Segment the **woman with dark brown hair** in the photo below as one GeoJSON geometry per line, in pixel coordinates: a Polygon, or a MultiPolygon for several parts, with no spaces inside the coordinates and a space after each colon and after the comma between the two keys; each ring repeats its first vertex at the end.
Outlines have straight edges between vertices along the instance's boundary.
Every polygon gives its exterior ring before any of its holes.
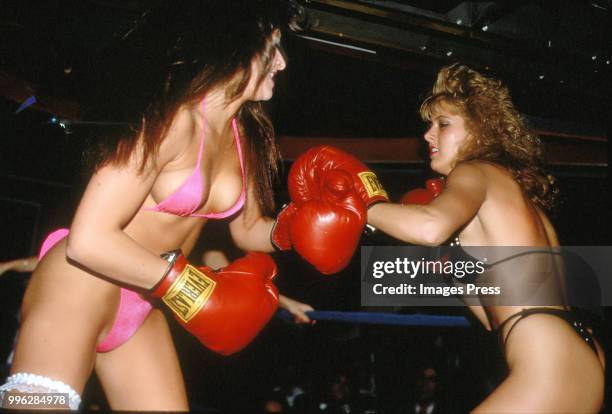
{"type": "Polygon", "coordinates": [[[273,251],[269,236],[275,221],[264,215],[273,213],[272,181],[277,171],[278,152],[272,125],[261,104],[273,96],[275,75],[287,66],[280,48],[281,28],[289,22],[288,4],[270,1],[216,1],[162,2],[145,14],[121,41],[123,52],[114,52],[119,71],[109,70],[106,108],[106,115],[125,122],[126,127],[118,130],[100,145],[100,158],[69,229],[57,232],[43,245],[44,255],[31,279],[23,301],[21,326],[10,376],[0,390],[3,397],[11,392],[40,393],[68,393],[70,409],[77,409],[87,379],[94,368],[113,410],[188,410],[188,402],[180,367],[165,316],[139,294],[161,298],[192,333],[221,353],[232,353],[250,341],[276,308],[277,292],[269,282],[274,273],[274,263],[262,253],[248,255],[228,267],[252,283],[245,288],[235,285],[236,277],[215,278],[213,272],[185,265],[181,254],[174,252],[161,259],[160,254],[180,248],[187,256],[207,220],[228,217],[233,241],[244,251],[273,251]],[[203,311],[222,308],[231,314],[194,326],[203,311]],[[206,294],[183,310],[186,293],[206,294]],[[184,284],[175,297],[169,296],[177,280],[184,284]],[[223,296],[228,284],[235,295],[223,296]],[[232,317],[240,329],[230,329],[232,317]]]}
{"type": "Polygon", "coordinates": [[[425,135],[431,159],[431,169],[447,177],[442,193],[426,205],[376,204],[368,210],[368,222],[391,236],[410,243],[424,245],[440,245],[450,240],[467,254],[483,260],[475,246],[484,246],[497,254],[518,249],[520,253],[488,261],[483,277],[519,294],[510,301],[476,298],[478,302],[469,302],[470,308],[485,328],[499,335],[508,367],[508,375],[499,387],[473,411],[487,413],[551,413],[555,412],[596,413],[602,407],[604,387],[604,355],[595,338],[564,300],[562,270],[554,250],[559,246],[555,231],[545,213],[553,204],[555,192],[554,180],[541,169],[539,140],[526,126],[512,103],[508,90],[500,81],[485,76],[464,65],[455,64],[441,69],[431,92],[420,108],[421,115],[430,125],[425,135]],[[533,285],[526,275],[542,274],[536,266],[547,266],[547,293],[544,303],[528,301],[533,285]]]}

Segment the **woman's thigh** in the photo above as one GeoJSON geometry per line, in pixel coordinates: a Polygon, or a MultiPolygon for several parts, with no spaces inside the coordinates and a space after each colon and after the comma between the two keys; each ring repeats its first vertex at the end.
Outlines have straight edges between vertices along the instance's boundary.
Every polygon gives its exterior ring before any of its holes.
{"type": "Polygon", "coordinates": [[[139,330],[125,343],[110,352],[98,354],[96,361],[96,372],[104,390],[110,406],[113,410],[180,411],[187,411],[189,407],[181,370],[167,322],[160,310],[153,310],[139,330]]]}
{"type": "Polygon", "coordinates": [[[33,274],[25,294],[22,309],[22,316],[11,373],[23,372],[44,376],[67,384],[80,394],[94,366],[96,344],[112,323],[119,301],[119,288],[84,271],[66,262],[64,246],[59,246],[51,251],[33,274]]]}
{"type": "Polygon", "coordinates": [[[526,375],[516,375],[510,374],[499,387],[474,409],[472,413],[527,413],[531,414],[540,413],[599,413],[601,408],[602,396],[599,390],[590,388],[586,384],[582,384],[570,377],[558,381],[552,378],[548,382],[544,379],[536,379],[532,376],[526,375]]]}
{"type": "Polygon", "coordinates": [[[568,323],[553,316],[537,315],[520,322],[512,333],[512,344],[508,341],[506,351],[511,363],[510,374],[494,392],[473,411],[476,413],[542,413],[546,412],[599,413],[603,402],[604,386],[604,370],[597,355],[571,327],[568,323]]]}

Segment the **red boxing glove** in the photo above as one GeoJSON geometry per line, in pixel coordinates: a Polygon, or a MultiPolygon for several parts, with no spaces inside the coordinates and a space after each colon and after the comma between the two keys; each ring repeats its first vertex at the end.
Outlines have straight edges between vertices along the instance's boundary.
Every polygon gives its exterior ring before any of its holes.
{"type": "Polygon", "coordinates": [[[388,196],[375,174],[363,163],[353,156],[337,148],[330,146],[318,146],[310,149],[296,160],[289,174],[289,192],[292,200],[301,199],[309,196],[310,185],[306,180],[314,181],[325,180],[325,176],[330,172],[336,170],[348,173],[354,188],[367,207],[378,202],[389,202],[388,196]]]}
{"type": "Polygon", "coordinates": [[[290,171],[288,181],[290,197],[292,201],[279,215],[272,231],[271,238],[274,245],[281,250],[295,249],[303,258],[315,266],[321,273],[328,274],[336,273],[346,267],[354,253],[366,222],[368,206],[377,201],[388,201],[387,195],[373,172],[369,171],[365,165],[350,155],[333,147],[323,146],[310,149],[296,160],[290,171]]]}
{"type": "Polygon", "coordinates": [[[227,355],[237,352],[249,344],[267,323],[277,309],[278,299],[278,292],[271,280],[276,274],[276,265],[269,255],[259,252],[251,252],[217,272],[207,267],[196,268],[188,263],[180,251],[165,254],[171,266],[162,279],[152,291],[151,296],[161,299],[170,309],[186,330],[195,336],[208,348],[223,355],[227,355]]]}
{"type": "Polygon", "coordinates": [[[428,179],[426,182],[426,188],[417,188],[409,191],[403,195],[400,201],[401,204],[414,204],[425,205],[430,203],[436,197],[441,193],[444,187],[444,180],[439,178],[434,179],[428,179]]]}

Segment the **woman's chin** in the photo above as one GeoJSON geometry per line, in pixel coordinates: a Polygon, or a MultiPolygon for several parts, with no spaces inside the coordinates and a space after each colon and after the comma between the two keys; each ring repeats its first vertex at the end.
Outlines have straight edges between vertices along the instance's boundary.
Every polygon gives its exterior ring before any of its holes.
{"type": "Polygon", "coordinates": [[[440,165],[437,161],[436,159],[431,159],[430,162],[430,167],[432,171],[442,174],[441,169],[440,171],[441,166],[440,165]]]}
{"type": "Polygon", "coordinates": [[[450,173],[451,169],[448,165],[441,163],[435,161],[437,160],[433,160],[430,162],[430,166],[431,170],[441,175],[447,176],[450,173]]]}
{"type": "Polygon", "coordinates": [[[269,91],[261,91],[252,99],[250,100],[260,102],[262,101],[266,101],[270,100],[273,96],[273,91],[271,90],[267,90],[269,91]]]}

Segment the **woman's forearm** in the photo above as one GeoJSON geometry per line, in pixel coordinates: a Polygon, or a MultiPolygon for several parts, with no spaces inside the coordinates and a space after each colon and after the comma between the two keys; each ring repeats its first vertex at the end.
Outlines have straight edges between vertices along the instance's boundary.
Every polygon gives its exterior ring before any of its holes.
{"type": "Polygon", "coordinates": [[[84,232],[71,232],[68,238],[67,255],[70,259],[92,271],[115,281],[146,289],[152,289],[163,276],[168,266],[166,261],[143,247],[121,230],[117,230],[93,236],[84,232]]]}
{"type": "Polygon", "coordinates": [[[427,207],[416,205],[405,205],[390,203],[379,203],[369,208],[368,213],[368,223],[375,227],[379,230],[397,239],[411,244],[430,245],[437,245],[443,242],[448,236],[440,222],[436,219],[435,215],[431,213],[427,207]]]}
{"type": "Polygon", "coordinates": [[[252,251],[273,252],[274,248],[271,242],[270,235],[274,224],[274,220],[268,217],[261,216],[250,223],[245,223],[245,218],[241,217],[237,218],[230,226],[232,237],[237,247],[244,251],[252,251]]]}

